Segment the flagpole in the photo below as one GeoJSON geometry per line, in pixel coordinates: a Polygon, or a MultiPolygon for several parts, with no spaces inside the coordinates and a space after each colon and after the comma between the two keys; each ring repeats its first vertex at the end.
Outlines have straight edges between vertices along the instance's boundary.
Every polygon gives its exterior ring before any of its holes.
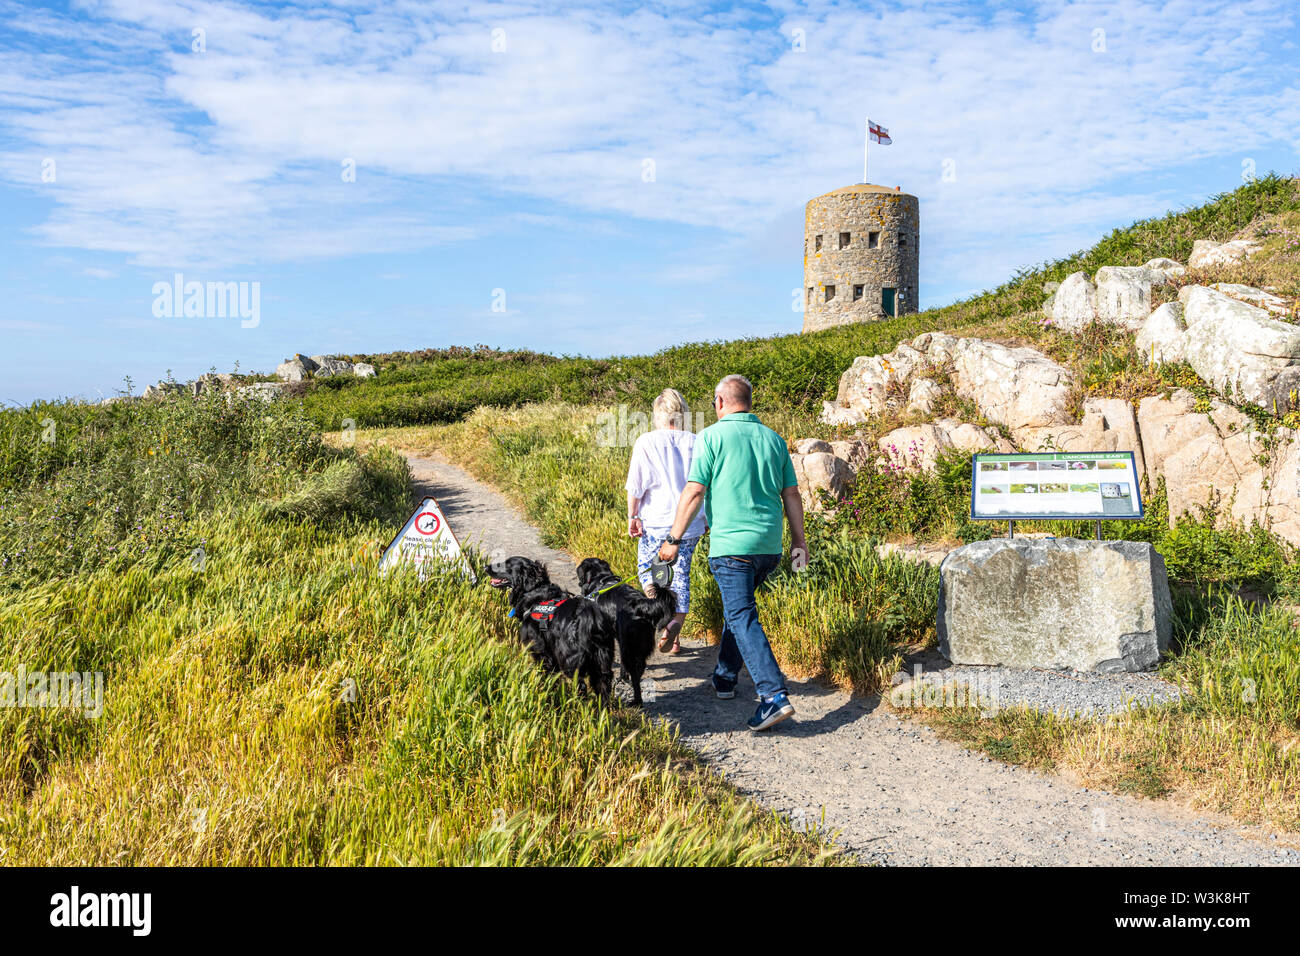
{"type": "Polygon", "coordinates": [[[868,176],[868,162],[869,152],[870,130],[870,122],[869,117],[866,120],[864,147],[864,161],[863,184],[869,183],[868,176]]]}

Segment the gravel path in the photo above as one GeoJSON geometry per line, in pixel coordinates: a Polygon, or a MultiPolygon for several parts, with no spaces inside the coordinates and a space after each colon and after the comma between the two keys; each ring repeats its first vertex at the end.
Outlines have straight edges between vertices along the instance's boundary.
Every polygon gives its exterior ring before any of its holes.
{"type": "Polygon", "coordinates": [[[934,650],[911,656],[906,670],[895,675],[890,701],[900,708],[941,701],[981,706],[987,711],[1020,706],[1064,716],[1102,718],[1109,714],[1122,713],[1134,704],[1150,706],[1175,702],[1182,696],[1178,687],[1153,673],[1129,673],[1099,674],[1069,670],[1020,669],[997,666],[953,665],[934,650]]]}
{"type": "MultiPolygon", "coordinates": [[[[655,656],[647,673],[647,712],[678,724],[683,740],[741,791],[789,818],[796,827],[822,826],[840,844],[867,861],[898,865],[1173,865],[1214,866],[1300,864],[1300,842],[1185,810],[1167,801],[1149,801],[1079,788],[1061,777],[1006,765],[940,738],[926,726],[890,714],[875,698],[855,697],[812,681],[789,682],[797,717],[764,734],[752,734],[742,724],[754,708],[753,686],[743,674],[734,700],[717,701],[706,685],[716,652],[702,642],[684,641],[680,657],[655,656]]],[[[435,495],[462,543],[489,552],[524,553],[547,562],[555,581],[573,587],[572,557],[542,545],[537,532],[502,497],[460,469],[439,460],[408,456],[419,493],[435,495]]]]}
{"type": "Polygon", "coordinates": [[[552,580],[564,588],[576,590],[578,586],[574,560],[567,553],[543,546],[536,528],[521,517],[498,492],[479,482],[463,470],[442,460],[415,456],[407,453],[417,499],[430,494],[437,499],[461,546],[476,548],[491,561],[517,554],[533,558],[546,564],[552,580]]]}

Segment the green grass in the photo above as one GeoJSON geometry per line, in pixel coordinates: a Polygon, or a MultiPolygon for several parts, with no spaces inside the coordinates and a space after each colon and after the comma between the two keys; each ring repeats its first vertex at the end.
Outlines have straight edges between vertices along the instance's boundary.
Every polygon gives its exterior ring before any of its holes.
{"type": "MultiPolygon", "coordinates": [[[[1165,558],[1178,601],[1175,653],[1163,666],[1164,676],[1188,689],[1188,698],[1176,707],[1132,711],[1100,725],[1007,708],[989,717],[968,708],[915,710],[942,733],[1003,760],[1041,769],[1066,767],[1094,785],[1150,797],[1175,794],[1190,803],[1300,830],[1300,639],[1290,601],[1300,600],[1300,562],[1295,549],[1258,527],[1216,526],[1216,515],[1169,522],[1162,489],[1156,489],[1143,522],[1105,525],[1108,536],[1150,541],[1165,558]],[[1234,596],[1241,588],[1273,602],[1256,606],[1234,596]]],[[[876,556],[876,540],[990,535],[992,526],[968,522],[970,459],[951,458],[932,475],[910,476],[867,467],[840,507],[809,520],[812,565],[803,575],[784,569],[759,596],[760,614],[777,658],[787,673],[824,679],[861,693],[885,688],[909,647],[932,643],[938,575],[935,568],[876,556]]],[[[630,448],[600,444],[600,408],[550,403],[509,410],[480,409],[460,424],[359,432],[358,446],[401,448],[444,455],[502,490],[542,529],[547,542],[576,556],[602,555],[624,576],[634,571],[634,546],[624,532],[622,490],[630,448]]],[[[685,632],[716,637],[721,627],[720,600],[702,559],[692,567],[692,609],[685,632]]],[[[1094,528],[1083,522],[1023,522],[1023,529],[1088,537],[1094,528]]]]}
{"type": "MultiPolygon", "coordinates": [[[[104,710],[96,719],[66,708],[0,706],[0,861],[7,865],[696,864],[815,863],[829,859],[817,838],[795,833],[703,770],[666,730],[632,712],[600,706],[563,680],[545,677],[519,645],[499,594],[451,576],[420,583],[408,574],[377,575],[374,558],[409,505],[406,464],[392,452],[331,449],[293,409],[183,401],[96,412],[69,407],[53,448],[21,441],[9,447],[4,487],[23,510],[2,515],[0,549],[10,559],[0,575],[0,672],[97,671],[104,675],[104,710]],[[71,504],[93,488],[99,504],[77,513],[87,524],[87,553],[61,559],[62,548],[31,535],[23,522],[71,504]],[[115,501],[130,509],[130,525],[95,524],[96,509],[115,501]]],[[[23,413],[3,412],[0,423],[8,435],[31,436],[23,413]]]]}

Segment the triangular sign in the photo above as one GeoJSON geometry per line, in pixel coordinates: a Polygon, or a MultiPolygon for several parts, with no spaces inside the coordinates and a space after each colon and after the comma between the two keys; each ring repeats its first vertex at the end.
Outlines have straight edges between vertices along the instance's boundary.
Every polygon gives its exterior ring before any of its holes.
{"type": "Polygon", "coordinates": [[[463,555],[458,541],[435,498],[430,496],[425,498],[416,508],[401,530],[384,551],[379,563],[379,572],[383,573],[400,564],[408,564],[416,569],[421,580],[425,579],[429,571],[428,562],[443,561],[458,567],[473,583],[477,583],[468,561],[463,555]]]}

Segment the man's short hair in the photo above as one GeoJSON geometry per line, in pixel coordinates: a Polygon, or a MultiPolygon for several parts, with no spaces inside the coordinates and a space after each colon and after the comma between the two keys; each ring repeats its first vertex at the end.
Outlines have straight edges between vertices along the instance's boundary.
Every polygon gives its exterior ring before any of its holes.
{"type": "Polygon", "coordinates": [[[725,404],[736,406],[751,407],[752,403],[752,385],[744,376],[736,374],[726,376],[720,380],[715,389],[715,395],[722,397],[725,404]]]}

